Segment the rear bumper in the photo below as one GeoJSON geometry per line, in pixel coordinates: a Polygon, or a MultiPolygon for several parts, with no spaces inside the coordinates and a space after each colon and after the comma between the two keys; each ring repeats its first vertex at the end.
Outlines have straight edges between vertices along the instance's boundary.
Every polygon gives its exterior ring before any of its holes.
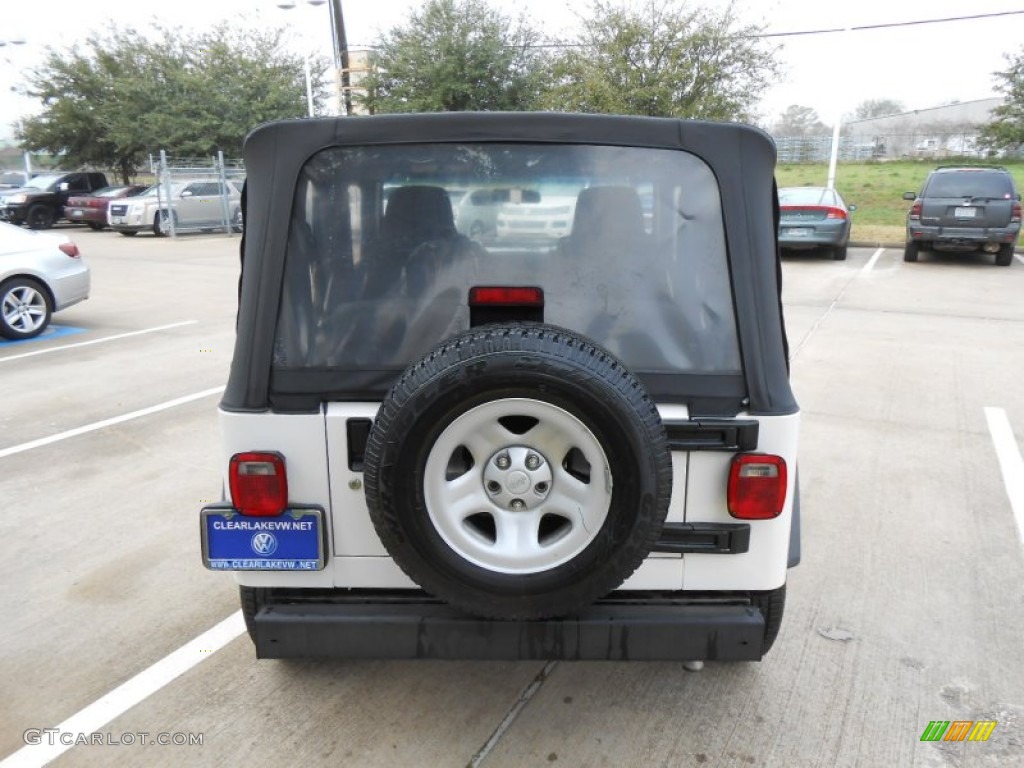
{"type": "Polygon", "coordinates": [[[419,598],[397,593],[394,600],[357,598],[273,603],[262,607],[255,616],[253,637],[258,658],[329,657],[391,659],[532,660],[707,660],[760,661],[765,635],[765,621],[759,609],[741,601],[629,600],[601,601],[572,617],[533,621],[500,621],[475,618],[421,594],[419,598]]]}
{"type": "Polygon", "coordinates": [[[80,265],[81,268],[62,276],[53,282],[53,292],[55,301],[54,311],[62,310],[87,299],[90,291],[91,277],[90,272],[84,265],[80,265]]]}
{"type": "Polygon", "coordinates": [[[798,239],[779,239],[779,246],[787,251],[816,249],[828,247],[841,247],[844,243],[842,239],[829,237],[810,236],[798,239]]]}
{"type": "Polygon", "coordinates": [[[1019,233],[1019,225],[994,228],[961,228],[910,224],[907,228],[907,241],[925,243],[937,249],[960,250],[973,250],[990,243],[999,244],[1016,243],[1019,233]]]}
{"type": "Polygon", "coordinates": [[[107,222],[107,215],[105,210],[84,208],[69,208],[65,207],[64,216],[68,221],[79,223],[94,223],[106,226],[107,222]]]}
{"type": "Polygon", "coordinates": [[[849,229],[845,222],[839,221],[830,223],[794,222],[780,224],[779,235],[779,246],[788,250],[810,249],[825,247],[839,247],[845,245],[848,240],[849,229]]]}

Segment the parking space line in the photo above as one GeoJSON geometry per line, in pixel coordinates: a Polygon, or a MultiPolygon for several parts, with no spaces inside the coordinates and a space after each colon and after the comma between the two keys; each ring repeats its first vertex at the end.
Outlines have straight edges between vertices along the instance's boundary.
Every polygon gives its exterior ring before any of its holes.
{"type": "Polygon", "coordinates": [[[225,387],[223,385],[181,397],[115,417],[96,422],[79,427],[0,450],[0,459],[77,436],[165,410],[216,394],[222,393],[225,387]]]}
{"type": "Polygon", "coordinates": [[[1022,457],[1005,410],[1001,408],[986,407],[984,411],[1013,513],[1020,542],[1024,547],[1024,461],[1022,457]]]}
{"type": "Polygon", "coordinates": [[[862,270],[863,273],[866,273],[872,270],[872,269],[885,249],[884,247],[879,247],[874,253],[866,264],[862,270]]]}
{"type": "Polygon", "coordinates": [[[1018,254],[1014,254],[1014,258],[1022,264],[1024,264],[1024,257],[1018,254]]]}
{"type": "Polygon", "coordinates": [[[171,324],[124,333],[92,340],[43,349],[4,357],[0,357],[0,363],[9,361],[53,352],[96,344],[179,327],[187,325],[196,324],[198,320],[189,320],[171,324]]]}
{"type": "Polygon", "coordinates": [[[209,657],[245,632],[245,627],[241,611],[237,611],[229,617],[160,660],[50,730],[44,731],[40,743],[33,743],[21,748],[0,762],[0,768],[24,768],[44,766],[72,747],[80,734],[92,734],[150,696],[205,659],[209,657]]]}

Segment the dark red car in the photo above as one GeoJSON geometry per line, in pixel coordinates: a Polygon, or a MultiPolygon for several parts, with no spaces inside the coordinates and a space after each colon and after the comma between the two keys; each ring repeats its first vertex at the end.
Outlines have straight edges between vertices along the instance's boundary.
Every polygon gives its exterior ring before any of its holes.
{"type": "Polygon", "coordinates": [[[103,230],[107,225],[107,209],[111,200],[133,196],[148,188],[143,185],[123,185],[106,187],[91,194],[73,197],[69,198],[64,210],[65,218],[74,223],[84,223],[94,230],[103,230]]]}

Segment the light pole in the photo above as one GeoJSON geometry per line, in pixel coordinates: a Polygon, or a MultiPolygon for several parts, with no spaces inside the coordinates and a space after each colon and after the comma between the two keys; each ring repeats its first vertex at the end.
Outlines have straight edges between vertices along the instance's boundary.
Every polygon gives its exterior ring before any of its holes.
{"type": "Polygon", "coordinates": [[[335,65],[340,74],[340,85],[345,116],[353,114],[351,91],[351,67],[342,4],[342,0],[330,0],[330,11],[332,26],[332,41],[335,65]]]}
{"type": "MultiPolygon", "coordinates": [[[[0,48],[6,48],[11,45],[11,51],[15,47],[26,45],[27,40],[19,36],[4,39],[0,39],[0,48]]],[[[31,178],[32,174],[31,159],[30,153],[26,151],[23,155],[23,159],[26,178],[31,178]]],[[[14,72],[18,71],[14,64],[14,61],[8,56],[4,56],[4,63],[10,65],[8,71],[14,72]]],[[[17,89],[15,85],[11,85],[9,89],[11,93],[17,93],[17,89]]]]}
{"type": "MultiPolygon", "coordinates": [[[[305,52],[304,63],[304,67],[306,91],[308,114],[309,117],[314,117],[314,106],[310,57],[310,53],[307,47],[305,52]]],[[[299,7],[295,0],[280,0],[276,4],[278,8],[287,11],[299,7]]],[[[315,8],[325,4],[328,0],[304,0],[304,4],[315,8]]]]}
{"type": "MultiPolygon", "coordinates": [[[[351,115],[353,110],[351,96],[350,67],[348,46],[342,6],[342,0],[276,0],[277,6],[284,10],[290,10],[304,4],[315,7],[327,4],[330,21],[335,92],[335,114],[351,115]]],[[[307,95],[311,89],[310,84],[310,77],[307,73],[307,95]]],[[[307,55],[307,71],[308,73],[308,53],[307,55]]]]}

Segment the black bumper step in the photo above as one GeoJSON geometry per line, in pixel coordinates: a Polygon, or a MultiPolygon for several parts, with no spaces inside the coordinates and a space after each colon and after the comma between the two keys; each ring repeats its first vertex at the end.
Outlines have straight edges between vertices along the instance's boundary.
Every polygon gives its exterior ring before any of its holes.
{"type": "Polygon", "coordinates": [[[655,660],[760,660],[765,630],[762,614],[753,606],[734,604],[693,604],[662,602],[655,604],[595,604],[573,617],[530,621],[503,621],[474,618],[440,602],[425,601],[396,603],[301,602],[266,605],[255,615],[255,645],[259,658],[295,658],[326,657],[384,659],[523,660],[599,660],[622,661],[655,660]]]}

